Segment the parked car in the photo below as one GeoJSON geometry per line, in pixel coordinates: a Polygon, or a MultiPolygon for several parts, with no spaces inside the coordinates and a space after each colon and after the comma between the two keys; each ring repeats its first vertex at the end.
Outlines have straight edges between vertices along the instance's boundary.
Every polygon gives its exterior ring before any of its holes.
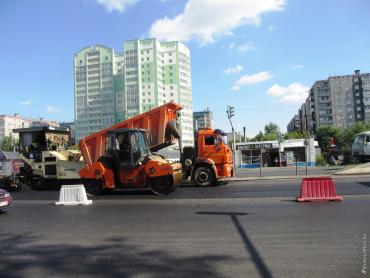
{"type": "Polygon", "coordinates": [[[365,162],[365,161],[370,159],[370,131],[365,131],[367,132],[363,132],[356,134],[352,145],[352,154],[354,158],[360,160],[361,162],[365,162]]]}
{"type": "Polygon", "coordinates": [[[7,208],[11,206],[12,206],[13,201],[12,197],[9,192],[5,191],[7,190],[0,189],[0,212],[3,209],[7,208]]]}

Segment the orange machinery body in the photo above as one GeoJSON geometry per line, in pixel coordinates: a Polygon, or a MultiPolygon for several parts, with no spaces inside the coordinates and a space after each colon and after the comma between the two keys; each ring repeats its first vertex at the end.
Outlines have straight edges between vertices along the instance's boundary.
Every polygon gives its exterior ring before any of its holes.
{"type": "MultiPolygon", "coordinates": [[[[175,103],[171,102],[124,121],[113,126],[92,134],[84,138],[78,143],[85,162],[85,167],[80,170],[80,175],[82,179],[94,179],[103,181],[103,188],[112,189],[116,187],[113,170],[106,167],[98,160],[106,155],[106,149],[108,132],[123,128],[134,129],[144,129],[148,132],[147,136],[149,139],[149,147],[160,149],[162,145],[163,147],[171,145],[175,142],[175,138],[170,134],[168,134],[167,127],[171,121],[176,121],[178,112],[183,107],[175,103]]],[[[166,176],[171,176],[174,184],[178,183],[182,180],[181,168],[181,164],[177,163],[171,164],[160,156],[151,154],[144,163],[140,162],[139,167],[128,169],[120,169],[119,175],[121,184],[126,188],[144,188],[148,187],[148,178],[152,178],[166,176]]]]}
{"type": "Polygon", "coordinates": [[[231,148],[222,141],[219,137],[215,137],[214,130],[210,128],[203,128],[198,131],[198,135],[197,139],[198,143],[198,152],[197,157],[195,161],[195,165],[200,164],[207,164],[211,166],[215,174],[215,178],[218,179],[226,177],[231,177],[233,170],[233,165],[232,152],[231,148]],[[206,140],[210,138],[215,138],[212,140],[206,140]]]}

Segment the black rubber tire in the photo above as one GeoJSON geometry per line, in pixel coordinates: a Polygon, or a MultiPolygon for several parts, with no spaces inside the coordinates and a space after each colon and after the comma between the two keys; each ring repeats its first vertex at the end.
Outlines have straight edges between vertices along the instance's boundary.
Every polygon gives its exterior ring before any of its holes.
{"type": "Polygon", "coordinates": [[[159,177],[149,178],[149,187],[153,193],[160,195],[166,195],[170,193],[174,190],[172,179],[172,177],[170,176],[161,176],[159,177]]]}
{"type": "Polygon", "coordinates": [[[103,190],[103,184],[102,180],[92,179],[84,179],[83,182],[86,192],[87,195],[90,196],[97,196],[102,194],[103,190]]]}
{"type": "Polygon", "coordinates": [[[198,166],[194,171],[194,181],[197,186],[209,186],[214,185],[216,184],[216,180],[215,175],[213,169],[207,166],[198,166]]]}

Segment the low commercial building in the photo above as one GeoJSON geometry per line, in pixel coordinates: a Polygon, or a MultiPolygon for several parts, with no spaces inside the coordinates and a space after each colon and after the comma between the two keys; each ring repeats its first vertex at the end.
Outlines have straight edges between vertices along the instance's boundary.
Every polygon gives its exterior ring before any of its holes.
{"type": "Polygon", "coordinates": [[[321,153],[317,142],[312,138],[307,139],[292,139],[283,141],[279,144],[277,140],[253,142],[236,143],[236,166],[242,168],[253,168],[260,167],[262,162],[262,167],[267,167],[280,166],[280,156],[281,158],[281,165],[284,166],[294,165],[305,166],[316,166],[316,156],[321,153]],[[280,149],[280,155],[278,154],[280,149]]]}

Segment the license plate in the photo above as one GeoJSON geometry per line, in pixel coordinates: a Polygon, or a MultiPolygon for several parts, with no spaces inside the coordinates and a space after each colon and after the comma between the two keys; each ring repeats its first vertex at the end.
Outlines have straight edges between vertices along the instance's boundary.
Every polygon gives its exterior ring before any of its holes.
{"type": "Polygon", "coordinates": [[[2,201],[4,202],[0,202],[0,207],[5,206],[6,206],[8,205],[8,201],[2,201]]]}

